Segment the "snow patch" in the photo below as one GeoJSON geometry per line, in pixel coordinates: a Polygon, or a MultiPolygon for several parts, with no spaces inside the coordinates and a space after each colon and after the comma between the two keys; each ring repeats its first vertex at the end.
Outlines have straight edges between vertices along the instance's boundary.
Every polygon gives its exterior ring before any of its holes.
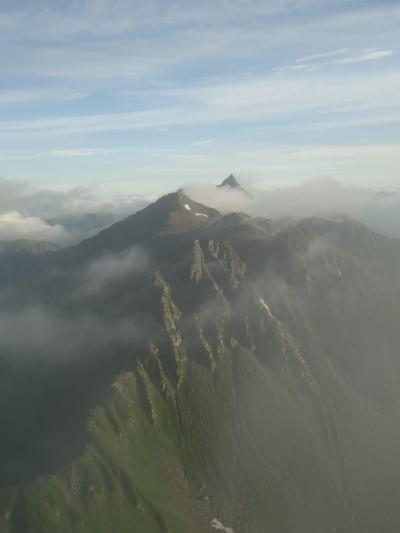
{"type": "Polygon", "coordinates": [[[271,311],[270,307],[269,306],[261,296],[259,297],[259,301],[262,307],[267,313],[271,319],[275,320],[275,318],[271,311]]]}
{"type": "Polygon", "coordinates": [[[211,527],[218,530],[223,531],[226,533],[234,533],[234,531],[232,528],[226,527],[225,527],[221,521],[215,518],[216,519],[213,519],[211,523],[211,527]]]}
{"type": "Polygon", "coordinates": [[[192,212],[195,216],[199,216],[203,217],[208,218],[208,216],[207,214],[199,213],[193,213],[192,208],[186,203],[185,205],[184,203],[184,208],[187,210],[192,212]]]}

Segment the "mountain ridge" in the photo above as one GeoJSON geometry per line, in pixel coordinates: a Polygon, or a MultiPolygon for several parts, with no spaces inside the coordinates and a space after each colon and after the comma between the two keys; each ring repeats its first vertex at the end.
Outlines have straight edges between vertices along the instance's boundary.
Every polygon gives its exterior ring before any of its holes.
{"type": "Polygon", "coordinates": [[[21,303],[32,301],[48,308],[50,314],[79,322],[51,341],[54,354],[63,346],[68,357],[45,357],[33,342],[19,366],[3,346],[0,413],[5,437],[0,445],[0,527],[6,533],[107,533],[111,530],[162,533],[208,533],[215,518],[236,532],[328,533],[333,530],[355,533],[395,532],[400,519],[397,497],[400,433],[398,428],[400,365],[398,356],[400,300],[400,242],[379,236],[350,218],[337,221],[310,217],[278,231],[272,222],[240,213],[224,214],[193,201],[181,191],[166,196],[78,247],[40,256],[40,264],[51,263],[47,270],[42,266],[29,296],[31,277],[16,291],[21,303]],[[118,271],[113,261],[109,272],[120,276],[93,292],[83,290],[97,270],[84,268],[107,253],[116,258],[134,246],[144,247],[149,258],[143,269],[118,271]],[[88,319],[103,319],[94,334],[88,319]],[[68,347],[73,337],[84,339],[72,349],[68,347]]]}

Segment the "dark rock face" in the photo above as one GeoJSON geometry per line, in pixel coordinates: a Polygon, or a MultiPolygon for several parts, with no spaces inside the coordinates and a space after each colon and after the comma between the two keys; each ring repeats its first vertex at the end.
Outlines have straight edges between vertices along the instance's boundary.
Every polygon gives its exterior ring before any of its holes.
{"type": "Polygon", "coordinates": [[[218,187],[221,188],[231,189],[239,191],[246,195],[248,197],[250,197],[250,194],[242,187],[233,174],[231,174],[225,179],[224,179],[218,187]]]}
{"type": "Polygon", "coordinates": [[[230,174],[227,178],[222,181],[222,183],[217,187],[226,187],[237,188],[241,188],[240,184],[239,183],[236,179],[233,174],[230,174]]]}
{"type": "MultiPolygon", "coordinates": [[[[400,242],[379,236],[351,219],[307,219],[279,231],[272,222],[237,212],[224,216],[177,191],[73,248],[47,254],[25,284],[10,285],[22,301],[32,299],[62,316],[101,317],[108,331],[100,345],[85,340],[57,364],[55,358],[38,360],[37,346],[32,345],[29,366],[5,352],[1,354],[1,419],[6,437],[1,444],[0,530],[7,533],[68,532],[208,532],[215,521],[236,532],[327,533],[333,531],[352,533],[397,532],[400,521],[397,486],[400,473],[400,431],[398,421],[400,402],[400,330],[400,242]],[[139,245],[149,257],[146,269],[130,271],[99,292],[84,292],[80,272],[94,259],[139,245]],[[135,336],[125,334],[136,327],[135,336]]],[[[53,342],[55,355],[70,338],[64,335],[53,342]]]]}

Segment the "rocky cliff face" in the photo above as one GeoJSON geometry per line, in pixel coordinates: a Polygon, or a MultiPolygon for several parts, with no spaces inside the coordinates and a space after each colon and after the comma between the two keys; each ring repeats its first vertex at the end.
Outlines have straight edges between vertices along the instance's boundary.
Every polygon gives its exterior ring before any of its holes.
{"type": "MultiPolygon", "coordinates": [[[[156,243],[145,244],[153,259],[145,273],[131,275],[101,300],[109,313],[117,313],[123,293],[123,313],[151,313],[153,325],[139,345],[110,355],[114,364],[100,367],[96,357],[91,364],[105,384],[105,394],[90,406],[86,422],[85,444],[76,456],[35,479],[2,488],[0,495],[0,529],[6,533],[67,532],[208,532],[218,523],[236,532],[360,533],[397,532],[400,521],[398,482],[400,471],[399,387],[400,371],[398,318],[400,314],[400,244],[380,237],[352,221],[308,220],[281,232],[237,232],[237,216],[228,220],[199,206],[185,200],[177,212],[209,214],[212,219],[206,224],[185,226],[184,239],[158,233],[156,243]]],[[[258,222],[245,219],[246,224],[259,229],[258,222]]],[[[65,297],[60,287],[57,303],[65,297]]]]}

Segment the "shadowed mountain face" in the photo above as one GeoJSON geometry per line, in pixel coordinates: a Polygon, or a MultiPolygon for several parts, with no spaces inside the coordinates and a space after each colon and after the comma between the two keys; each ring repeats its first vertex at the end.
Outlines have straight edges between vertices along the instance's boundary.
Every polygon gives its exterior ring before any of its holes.
{"type": "Polygon", "coordinates": [[[58,247],[54,243],[43,241],[39,241],[24,239],[19,239],[19,240],[3,242],[0,241],[0,254],[5,255],[15,255],[19,254],[24,255],[38,255],[50,251],[55,251],[58,247]]]}
{"type": "Polygon", "coordinates": [[[254,219],[240,212],[224,216],[177,191],[74,247],[33,257],[12,277],[10,269],[0,315],[0,417],[3,433],[0,449],[0,530],[7,533],[68,532],[210,532],[217,526],[236,532],[355,533],[397,532],[400,522],[398,479],[400,475],[400,328],[400,242],[379,236],[352,219],[306,219],[283,229],[266,219],[254,219]]]}
{"type": "Polygon", "coordinates": [[[62,257],[71,258],[73,262],[79,261],[106,252],[118,252],[134,245],[148,245],[162,237],[176,238],[185,240],[189,234],[207,225],[219,217],[218,211],[193,201],[181,191],[167,195],[142,210],[102,231],[92,238],[86,240],[74,247],[66,249],[62,257]]]}
{"type": "Polygon", "coordinates": [[[225,179],[224,179],[220,185],[217,186],[220,187],[228,187],[236,189],[241,189],[241,187],[239,183],[233,174],[231,174],[225,179]]]}
{"type": "Polygon", "coordinates": [[[247,196],[250,197],[249,193],[242,187],[233,174],[230,174],[229,176],[222,181],[220,185],[218,185],[218,188],[223,188],[229,190],[235,190],[243,193],[247,196]]]}

